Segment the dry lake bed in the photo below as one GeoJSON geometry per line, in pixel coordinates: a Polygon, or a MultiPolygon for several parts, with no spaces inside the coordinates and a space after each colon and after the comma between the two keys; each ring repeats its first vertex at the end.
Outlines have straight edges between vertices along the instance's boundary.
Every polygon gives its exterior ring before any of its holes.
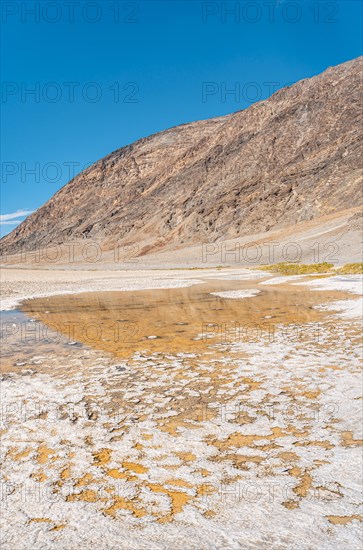
{"type": "Polygon", "coordinates": [[[311,549],[361,550],[362,482],[361,275],[279,277],[261,271],[242,269],[181,270],[92,274],[30,272],[4,269],[3,273],[2,358],[2,468],[1,501],[3,516],[2,549],[118,549],[133,550],[311,549]]]}

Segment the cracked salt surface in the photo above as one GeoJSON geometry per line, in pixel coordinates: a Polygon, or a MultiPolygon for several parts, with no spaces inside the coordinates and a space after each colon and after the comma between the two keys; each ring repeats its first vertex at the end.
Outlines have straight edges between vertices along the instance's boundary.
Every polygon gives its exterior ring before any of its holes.
{"type": "Polygon", "coordinates": [[[328,278],[314,280],[307,283],[294,283],[297,284],[306,284],[317,290],[335,290],[348,292],[359,295],[361,296],[355,299],[338,301],[328,304],[324,304],[317,306],[320,310],[331,311],[336,311],[336,317],[348,319],[353,319],[355,318],[362,319],[363,311],[363,300],[362,296],[363,292],[363,276],[359,275],[353,276],[335,276],[328,278]]]}
{"type": "Polygon", "coordinates": [[[263,339],[216,344],[210,341],[207,353],[136,353],[126,361],[115,362],[99,353],[70,348],[69,369],[55,357],[48,357],[48,371],[24,374],[9,373],[2,383],[3,421],[2,468],[2,506],[3,514],[2,545],[3,549],[54,548],[149,549],[250,549],[264,548],[302,550],[358,549],[362,547],[359,519],[361,513],[361,427],[362,423],[359,327],[355,322],[339,318],[339,322],[322,322],[318,340],[310,336],[287,338],[283,331],[277,331],[273,342],[263,339]]]}

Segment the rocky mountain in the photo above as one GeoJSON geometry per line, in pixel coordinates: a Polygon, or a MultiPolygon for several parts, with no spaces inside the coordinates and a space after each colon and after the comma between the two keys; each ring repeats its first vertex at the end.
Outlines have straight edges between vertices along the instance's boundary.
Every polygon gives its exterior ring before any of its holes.
{"type": "Polygon", "coordinates": [[[267,100],[259,102],[246,109],[227,116],[182,125],[145,138],[113,152],[70,181],[46,203],[1,241],[3,251],[10,254],[80,239],[96,241],[105,249],[111,249],[118,243],[138,243],[140,255],[163,250],[181,248],[205,241],[211,242],[221,239],[230,239],[287,226],[359,205],[362,201],[362,79],[363,57],[329,69],[319,75],[278,91],[267,100]]]}

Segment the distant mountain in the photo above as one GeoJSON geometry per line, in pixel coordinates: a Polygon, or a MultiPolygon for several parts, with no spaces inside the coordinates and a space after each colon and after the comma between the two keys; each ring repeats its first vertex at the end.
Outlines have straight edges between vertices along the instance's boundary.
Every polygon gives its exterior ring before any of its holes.
{"type": "Polygon", "coordinates": [[[111,249],[118,243],[137,243],[141,254],[172,248],[179,248],[202,242],[234,238],[286,226],[358,205],[362,202],[362,82],[363,57],[329,69],[319,75],[278,91],[267,100],[255,104],[245,110],[226,116],[178,126],[140,140],[110,154],[70,181],[44,205],[0,241],[4,252],[11,253],[81,239],[96,241],[105,249],[111,249]]]}

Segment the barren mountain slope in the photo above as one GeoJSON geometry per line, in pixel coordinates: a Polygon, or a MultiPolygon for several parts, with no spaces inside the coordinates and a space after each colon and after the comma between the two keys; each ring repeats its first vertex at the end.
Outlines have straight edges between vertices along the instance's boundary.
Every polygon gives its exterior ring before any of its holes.
{"type": "Polygon", "coordinates": [[[3,251],[9,254],[71,240],[86,239],[96,240],[105,248],[111,248],[117,243],[138,243],[141,254],[196,244],[204,240],[231,239],[290,225],[361,204],[362,109],[361,104],[363,57],[327,70],[317,77],[305,80],[277,92],[267,100],[258,103],[245,110],[223,117],[182,125],[142,139],[107,156],[70,181],[44,205],[1,241],[3,251]]]}

